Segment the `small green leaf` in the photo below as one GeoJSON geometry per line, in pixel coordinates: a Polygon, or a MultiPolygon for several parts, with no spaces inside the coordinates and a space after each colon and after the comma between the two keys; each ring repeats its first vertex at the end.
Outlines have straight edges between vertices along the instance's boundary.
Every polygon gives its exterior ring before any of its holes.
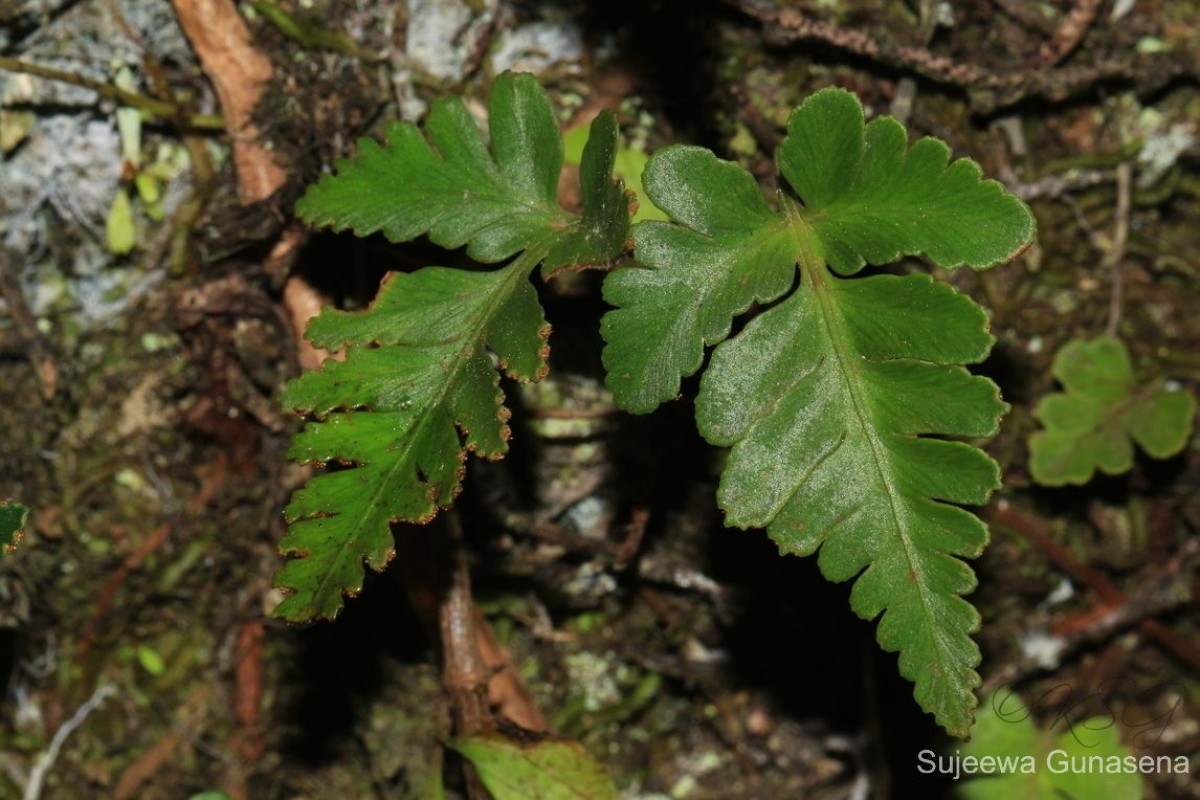
{"type": "Polygon", "coordinates": [[[13,552],[22,540],[30,509],[22,504],[8,500],[0,500],[0,556],[13,552]]]}
{"type": "Polygon", "coordinates": [[[972,778],[968,776],[956,785],[954,796],[963,800],[1006,800],[1017,797],[1032,800],[1059,800],[1063,798],[1103,798],[1107,800],[1140,800],[1144,795],[1141,774],[1125,769],[1126,759],[1135,758],[1130,750],[1121,744],[1118,729],[1111,718],[1094,718],[1077,721],[1068,730],[1057,735],[1052,730],[1041,730],[1034,724],[1033,717],[1016,696],[1006,697],[998,711],[995,694],[985,700],[968,743],[956,746],[954,755],[960,758],[992,759],[994,773],[972,778]],[[1120,769],[1079,770],[1070,768],[1071,759],[1089,759],[1098,756],[1106,766],[1119,765],[1120,769]]]}
{"type": "MultiPolygon", "coordinates": [[[[643,188],[642,176],[649,160],[648,155],[641,149],[619,143],[616,151],[612,173],[623,180],[624,184],[637,198],[637,210],[631,219],[635,222],[646,220],[666,220],[668,216],[650,201],[643,188]]],[[[581,126],[572,129],[564,136],[565,162],[569,164],[580,164],[585,146],[590,137],[589,130],[581,126]]]]}
{"type": "Polygon", "coordinates": [[[158,651],[147,645],[139,644],[135,652],[137,660],[142,667],[149,675],[157,677],[162,675],[165,671],[166,667],[165,662],[162,656],[158,651]]]}
{"type": "Polygon", "coordinates": [[[1046,428],[1031,435],[1029,442],[1031,476],[1042,485],[1085,484],[1097,469],[1113,476],[1128,471],[1133,465],[1133,446],[1135,442],[1154,458],[1167,458],[1180,452],[1190,439],[1196,403],[1192,395],[1184,390],[1169,390],[1161,380],[1139,386],[1125,345],[1114,337],[1104,336],[1091,341],[1073,340],[1056,354],[1051,371],[1066,391],[1045,396],[1038,404],[1033,414],[1046,428]]]}
{"type": "Polygon", "coordinates": [[[548,737],[535,737],[525,742],[496,732],[471,735],[453,742],[452,746],[472,763],[484,785],[496,800],[616,800],[618,792],[603,767],[575,742],[548,737]]]}
{"type": "Polygon", "coordinates": [[[950,163],[946,144],[925,138],[908,148],[904,128],[888,117],[867,124],[856,97],[832,88],[814,94],[793,113],[776,162],[795,195],[781,191],[773,208],[747,171],[697,147],[671,146],[653,155],[644,175],[646,191],[672,221],[638,223],[634,228],[636,264],[606,277],[605,298],[617,308],[602,319],[608,384],[620,406],[640,414],[677,395],[682,379],[700,370],[708,346],[715,346],[696,401],[698,429],[711,443],[732,448],[717,495],[729,525],[765,527],[784,553],[819,554],[819,566],[830,581],[856,580],[850,604],[862,618],[879,618],[878,639],[885,650],[900,652],[900,672],[915,682],[915,698],[951,734],[964,737],[971,723],[979,651],[969,636],[979,627],[978,613],[961,597],[975,587],[974,575],[961,559],[978,555],[987,540],[986,526],[956,504],[982,504],[999,484],[998,466],[978,448],[940,438],[993,436],[1005,409],[995,385],[963,368],[986,358],[992,342],[981,307],[927,276],[841,278],[907,254],[924,253],[941,265],[985,267],[1011,257],[1031,241],[1034,221],[1027,207],[965,159],[950,163]],[[735,317],[772,303],[730,340],[735,317]]]}
{"type": "Polygon", "coordinates": [[[15,149],[29,134],[37,120],[37,116],[31,111],[16,111],[6,108],[0,114],[0,154],[5,154],[15,149]]]}

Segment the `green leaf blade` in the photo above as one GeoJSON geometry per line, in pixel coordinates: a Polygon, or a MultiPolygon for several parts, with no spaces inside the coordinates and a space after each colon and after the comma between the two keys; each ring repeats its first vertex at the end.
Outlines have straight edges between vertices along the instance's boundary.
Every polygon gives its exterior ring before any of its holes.
{"type": "Polygon", "coordinates": [[[965,158],[949,163],[949,147],[931,136],[917,141],[907,153],[905,128],[887,116],[866,125],[861,104],[853,94],[839,89],[825,89],[809,97],[789,118],[788,133],[777,154],[778,169],[805,205],[802,213],[822,243],[829,265],[840,274],[854,274],[866,264],[887,264],[904,255],[924,254],[943,267],[966,265],[980,269],[1011,259],[1030,241],[1034,227],[1032,213],[1018,198],[1005,192],[999,182],[982,179],[978,165],[965,158]]]}
{"type": "Polygon", "coordinates": [[[554,111],[544,89],[531,74],[502,73],[495,81],[489,100],[489,117],[493,149],[500,171],[519,196],[538,206],[556,208],[556,191],[563,163],[563,149],[561,133],[554,111]]]}
{"type": "Polygon", "coordinates": [[[494,351],[511,377],[528,380],[545,372],[547,325],[528,279],[529,264],[517,263],[493,272],[480,273],[436,268],[389,276],[367,313],[326,312],[311,324],[311,339],[320,346],[347,349],[345,361],[330,361],[320,370],[307,373],[289,385],[282,399],[285,406],[315,419],[294,440],[288,456],[303,463],[342,462],[349,468],[317,476],[296,493],[285,511],[290,527],[279,548],[293,556],[276,576],[276,585],[291,591],[276,614],[293,621],[335,616],[344,596],[362,588],[363,564],[381,570],[394,554],[390,526],[393,521],[425,522],[451,502],[459,490],[467,450],[494,459],[507,452],[507,412],[488,350],[494,351]]]}
{"type": "Polygon", "coordinates": [[[1065,390],[1042,397],[1033,413],[1045,428],[1029,436],[1030,472],[1036,482],[1050,486],[1087,483],[1097,471],[1114,476],[1132,469],[1135,442],[1154,458],[1168,458],[1182,451],[1191,435],[1196,405],[1194,396],[1185,391],[1168,389],[1161,380],[1139,387],[1126,346],[1116,337],[1103,336],[1091,341],[1073,340],[1055,355],[1052,371],[1065,390]]]}
{"type": "Polygon", "coordinates": [[[917,437],[922,434],[992,435],[1005,408],[992,382],[969,374],[956,362],[966,356],[978,357],[990,341],[981,311],[968,299],[924,276],[880,276],[846,282],[821,269],[804,269],[804,282],[796,294],[751,321],[739,335],[716,348],[697,397],[697,423],[712,443],[732,446],[718,495],[728,525],[765,527],[782,552],[806,556],[820,550],[818,564],[830,581],[857,579],[851,598],[854,611],[869,620],[883,613],[877,636],[884,649],[900,651],[901,673],[916,683],[916,698],[950,732],[963,736],[969,726],[979,653],[969,636],[978,628],[978,614],[959,596],[975,588],[973,573],[958,557],[976,557],[986,542],[987,528],[972,515],[946,503],[982,503],[999,484],[997,466],[981,451],[961,443],[917,437]],[[877,298],[896,293],[930,305],[944,304],[941,337],[874,335],[875,330],[904,331],[905,308],[880,306],[877,298]]]}
{"type": "Polygon", "coordinates": [[[1192,423],[1196,410],[1196,402],[1194,396],[1187,392],[1178,390],[1170,390],[1148,396],[1139,406],[1131,419],[1130,434],[1134,441],[1153,458],[1160,459],[1168,458],[1182,451],[1191,435],[1192,423]]]}
{"type": "Polygon", "coordinates": [[[750,175],[698,148],[672,147],[653,155],[644,176],[646,191],[671,221],[638,223],[634,229],[636,266],[607,277],[604,298],[616,307],[602,322],[608,383],[619,405],[640,414],[677,394],[681,378],[699,371],[706,347],[715,346],[696,401],[697,426],[710,443],[731,448],[717,494],[729,526],[765,527],[784,553],[817,556],[824,575],[835,582],[856,579],[851,606],[863,618],[879,618],[879,640],[886,650],[899,650],[901,672],[915,682],[915,697],[952,735],[964,736],[970,725],[980,652],[971,639],[980,617],[962,597],[976,586],[964,559],[977,556],[988,539],[986,526],[959,505],[984,503],[999,483],[999,467],[977,447],[940,438],[993,436],[1006,409],[994,384],[965,370],[986,357],[993,342],[984,310],[949,287],[920,276],[841,279],[868,264],[884,264],[902,255],[923,253],[944,266],[986,267],[1014,256],[1033,239],[1033,218],[1027,207],[967,160],[952,161],[946,144],[926,138],[909,147],[903,126],[887,118],[867,124],[858,98],[837,89],[815,93],[794,112],[777,158],[778,170],[799,198],[781,192],[778,212],[770,207],[750,175]],[[756,304],[773,303],[730,339],[733,320],[756,304]]]}
{"type": "Polygon", "coordinates": [[[1033,716],[1017,695],[994,694],[985,699],[978,720],[972,729],[970,741],[956,745],[954,756],[990,759],[995,772],[973,776],[964,774],[954,787],[953,797],[963,800],[1001,800],[1018,797],[1030,800],[1061,800],[1065,798],[1104,798],[1108,800],[1138,800],[1145,796],[1142,774],[1127,769],[1091,771],[1063,768],[1065,758],[1085,759],[1100,758],[1106,766],[1124,765],[1138,756],[1120,742],[1120,730],[1111,717],[1098,717],[1074,721],[1067,730],[1056,736],[1054,729],[1040,729],[1035,725],[1033,716]]]}
{"type": "Polygon", "coordinates": [[[583,215],[571,214],[558,207],[557,190],[564,159],[561,133],[548,96],[532,76],[504,73],[495,79],[489,100],[489,139],[485,137],[460,98],[436,101],[423,127],[400,122],[387,127],[384,145],[365,138],[355,159],[343,160],[297,203],[297,213],[312,225],[405,241],[424,235],[443,247],[466,247],[467,256],[482,262],[498,262],[520,253],[505,268],[486,273],[432,267],[387,279],[371,309],[357,314],[328,310],[312,322],[305,336],[317,347],[345,352],[345,359],[294,380],[283,393],[283,406],[310,419],[294,440],[288,456],[303,463],[341,463],[346,469],[317,476],[295,495],[285,511],[290,530],[279,546],[291,558],[277,575],[276,584],[290,594],[276,612],[293,622],[336,615],[345,596],[361,589],[363,564],[380,570],[392,556],[391,522],[424,522],[452,503],[460,488],[466,453],[497,459],[506,453],[510,432],[496,368],[520,382],[542,379],[547,371],[549,328],[529,277],[540,262],[547,277],[556,270],[611,264],[625,252],[630,213],[621,183],[612,176],[619,131],[611,114],[599,114],[581,166],[583,215]]]}

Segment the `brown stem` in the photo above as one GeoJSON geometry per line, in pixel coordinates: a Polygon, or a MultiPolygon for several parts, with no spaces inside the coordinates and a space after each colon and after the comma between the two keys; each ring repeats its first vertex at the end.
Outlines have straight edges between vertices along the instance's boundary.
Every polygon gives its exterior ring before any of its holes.
{"type": "MultiPolygon", "coordinates": [[[[490,672],[480,652],[476,638],[476,621],[460,521],[454,511],[448,511],[435,525],[407,528],[401,531],[398,546],[405,588],[411,604],[432,638],[440,644],[442,664],[442,684],[449,702],[452,734],[462,737],[494,726],[487,703],[487,688],[490,672]]],[[[469,800],[487,800],[489,795],[468,763],[465,767],[469,800]]]]}
{"type": "MultiPolygon", "coordinates": [[[[453,733],[462,736],[494,728],[497,721],[491,710],[494,706],[501,716],[528,730],[545,731],[546,724],[529,691],[512,665],[509,653],[494,637],[489,626],[473,600],[460,517],[452,510],[445,513],[440,524],[422,527],[409,527],[399,531],[398,556],[409,601],[429,633],[440,645],[443,666],[442,681],[449,701],[453,733]]],[[[472,800],[482,800],[489,796],[468,769],[468,786],[472,800]]]]}
{"type": "Polygon", "coordinates": [[[1059,26],[1056,20],[1041,8],[1037,8],[1023,0],[992,0],[993,4],[997,6],[1001,11],[1025,27],[1048,36],[1054,34],[1059,26]]]}
{"type": "Polygon", "coordinates": [[[438,620],[443,660],[442,682],[450,698],[455,731],[458,735],[468,735],[492,727],[487,705],[487,688],[490,672],[479,649],[476,628],[477,618],[473,601],[460,521],[459,516],[452,511],[446,514],[444,537],[449,551],[445,567],[449,570],[447,585],[439,609],[438,620]]]}

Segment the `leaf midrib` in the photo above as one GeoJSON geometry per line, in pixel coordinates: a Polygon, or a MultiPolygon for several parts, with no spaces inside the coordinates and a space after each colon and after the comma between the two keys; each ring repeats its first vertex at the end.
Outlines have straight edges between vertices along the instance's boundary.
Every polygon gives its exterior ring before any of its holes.
{"type": "MultiPolygon", "coordinates": [[[[910,573],[917,577],[914,581],[925,617],[936,627],[936,617],[930,605],[926,581],[914,559],[915,546],[911,534],[905,529],[899,507],[900,502],[892,483],[887,478],[889,460],[885,454],[886,446],[876,435],[854,364],[857,353],[850,341],[842,316],[837,309],[826,281],[835,279],[830,275],[821,258],[804,258],[804,254],[820,251],[807,241],[798,241],[814,235],[807,222],[793,216],[798,210],[790,202],[787,206],[789,216],[799,224],[794,226],[798,243],[797,252],[802,256],[798,262],[804,279],[808,280],[819,306],[825,329],[828,333],[836,363],[831,365],[841,376],[852,403],[855,417],[867,440],[876,474],[885,491],[896,534],[901,543],[910,573]]],[[[938,649],[942,649],[942,637],[934,636],[938,649]]],[[[941,659],[948,663],[954,659],[941,659]]]]}

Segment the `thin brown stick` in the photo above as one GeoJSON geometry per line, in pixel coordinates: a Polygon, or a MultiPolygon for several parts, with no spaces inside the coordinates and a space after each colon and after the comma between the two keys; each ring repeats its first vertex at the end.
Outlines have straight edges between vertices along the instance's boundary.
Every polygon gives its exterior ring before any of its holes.
{"type": "Polygon", "coordinates": [[[449,511],[446,515],[444,536],[450,549],[446,565],[449,570],[449,580],[439,608],[439,628],[443,659],[442,682],[450,698],[455,731],[458,735],[468,735],[491,727],[486,698],[490,672],[478,646],[475,607],[472,599],[469,572],[465,556],[461,524],[457,514],[449,511]]]}
{"type": "MultiPolygon", "coordinates": [[[[506,718],[528,730],[546,730],[546,724],[527,689],[512,665],[510,655],[495,639],[473,599],[460,519],[452,509],[445,513],[437,531],[427,527],[406,527],[399,532],[398,547],[404,586],[411,605],[430,634],[440,645],[443,666],[442,681],[449,703],[452,728],[456,735],[466,735],[495,728],[498,720],[492,713],[492,706],[497,708],[502,720],[506,718]]],[[[468,789],[472,800],[489,797],[472,771],[468,769],[468,789]]]]}
{"type": "Polygon", "coordinates": [[[998,7],[1001,11],[1025,27],[1042,34],[1049,36],[1054,34],[1059,25],[1053,17],[1023,0],[992,0],[993,4],[998,7]]]}
{"type": "Polygon", "coordinates": [[[1056,199],[1070,193],[1084,190],[1113,180],[1113,172],[1106,170],[1072,170],[1065,173],[1049,175],[1029,183],[1016,183],[1008,185],[1009,191],[1026,201],[1041,199],[1056,199]]]}
{"type": "Polygon", "coordinates": [[[1100,4],[1099,0],[1076,0],[1075,4],[1049,40],[1042,44],[1033,65],[1045,68],[1058,64],[1078,46],[1095,20],[1100,4]]]}
{"type": "MultiPolygon", "coordinates": [[[[494,727],[487,704],[487,688],[490,675],[477,641],[477,616],[473,601],[460,521],[457,514],[451,511],[446,514],[444,539],[449,551],[444,567],[449,570],[447,585],[439,607],[438,619],[443,662],[442,683],[449,699],[453,729],[456,735],[465,736],[494,727]]],[[[463,764],[467,780],[467,793],[470,800],[486,800],[490,797],[472,766],[463,764]]]]}
{"type": "Polygon", "coordinates": [[[147,535],[141,543],[131,552],[125,558],[105,582],[93,607],[76,646],[74,660],[76,665],[83,664],[90,649],[98,637],[102,626],[121,586],[133,571],[137,570],[145,560],[168,541],[172,529],[169,524],[163,524],[147,535]]]}
{"type": "Polygon", "coordinates": [[[192,113],[180,105],[122,89],[114,85],[91,79],[81,75],[0,55],[0,70],[29,75],[84,88],[96,93],[99,97],[142,110],[171,122],[184,129],[205,130],[223,130],[226,126],[221,116],[192,113]]]}

